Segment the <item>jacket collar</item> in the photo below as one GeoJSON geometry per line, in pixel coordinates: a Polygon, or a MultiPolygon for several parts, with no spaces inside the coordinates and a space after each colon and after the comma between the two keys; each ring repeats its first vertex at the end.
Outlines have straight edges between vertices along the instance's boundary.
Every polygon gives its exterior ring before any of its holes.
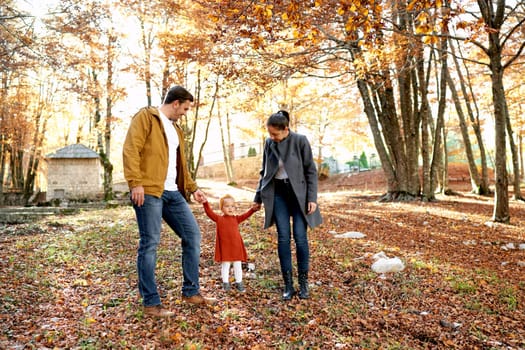
{"type": "Polygon", "coordinates": [[[293,142],[291,140],[295,135],[295,133],[290,130],[288,136],[280,142],[278,143],[275,142],[270,140],[270,148],[272,151],[276,156],[281,158],[283,162],[286,161],[286,156],[288,155],[291,142],[293,142]]]}

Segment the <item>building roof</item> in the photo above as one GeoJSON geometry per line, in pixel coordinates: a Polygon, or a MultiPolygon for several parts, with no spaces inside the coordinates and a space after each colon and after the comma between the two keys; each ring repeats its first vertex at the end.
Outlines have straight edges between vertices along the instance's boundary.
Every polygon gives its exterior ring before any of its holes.
{"type": "Polygon", "coordinates": [[[96,152],[89,148],[81,144],[74,144],[62,148],[57,150],[53,153],[47,155],[46,158],[53,158],[57,159],[64,158],[79,158],[83,159],[90,158],[99,158],[99,156],[96,152]]]}

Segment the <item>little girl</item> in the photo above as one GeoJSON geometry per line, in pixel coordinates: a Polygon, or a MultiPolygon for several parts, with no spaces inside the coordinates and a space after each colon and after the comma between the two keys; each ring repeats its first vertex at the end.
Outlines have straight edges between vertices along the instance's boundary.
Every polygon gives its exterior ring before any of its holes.
{"type": "Polygon", "coordinates": [[[242,281],[242,262],[247,262],[247,254],[239,229],[239,224],[248,218],[259,209],[255,204],[247,211],[240,215],[235,215],[235,200],[231,195],[227,194],[220,198],[219,205],[222,215],[219,215],[214,212],[206,200],[203,204],[205,211],[208,217],[216,223],[216,235],[215,254],[214,261],[222,263],[221,268],[221,275],[223,283],[223,289],[228,292],[231,288],[229,281],[229,273],[231,264],[233,263],[234,275],[236,281],[235,286],[239,292],[245,292],[245,288],[242,281]]]}

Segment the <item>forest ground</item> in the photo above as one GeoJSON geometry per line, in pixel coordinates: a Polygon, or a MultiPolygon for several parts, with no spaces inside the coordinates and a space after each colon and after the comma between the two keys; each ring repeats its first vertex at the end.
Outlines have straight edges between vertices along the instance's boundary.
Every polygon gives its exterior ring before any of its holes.
{"type": "MultiPolygon", "coordinates": [[[[319,200],[324,219],[323,225],[310,232],[311,264],[310,282],[311,299],[286,302],[280,300],[281,285],[274,230],[261,230],[263,211],[256,213],[241,228],[251,263],[255,264],[255,272],[245,272],[246,294],[221,291],[220,266],[213,261],[215,227],[197,203],[191,204],[202,230],[201,285],[203,294],[218,298],[216,306],[195,307],[181,302],[180,242],[165,226],[158,256],[157,277],[164,305],[176,312],[176,317],[166,320],[143,317],[137,293],[135,268],[137,231],[132,207],[84,211],[76,215],[48,217],[32,224],[0,226],[0,349],[7,349],[380,349],[525,349],[525,248],[525,203],[511,201],[511,224],[505,225],[492,223],[493,198],[469,194],[468,174],[462,169],[451,173],[451,187],[459,193],[453,196],[439,196],[436,202],[378,203],[385,188],[381,173],[374,171],[351,175],[338,175],[321,182],[319,200]],[[399,257],[406,266],[402,272],[379,274],[372,271],[373,255],[382,251],[389,257],[399,257]],[[363,239],[340,238],[340,233],[363,232],[363,239]]],[[[216,211],[218,197],[228,191],[238,199],[239,212],[249,207],[255,180],[240,181],[236,189],[207,179],[201,183],[216,211]]]]}

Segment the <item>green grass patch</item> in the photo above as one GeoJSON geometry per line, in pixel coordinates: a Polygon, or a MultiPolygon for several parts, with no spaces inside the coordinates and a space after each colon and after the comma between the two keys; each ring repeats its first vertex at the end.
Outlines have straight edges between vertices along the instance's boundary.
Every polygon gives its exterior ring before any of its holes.
{"type": "Polygon", "coordinates": [[[501,303],[505,304],[508,309],[512,311],[516,310],[518,305],[518,301],[517,294],[515,289],[511,287],[506,287],[499,292],[499,299],[501,303]]]}
{"type": "Polygon", "coordinates": [[[461,279],[457,276],[454,276],[447,279],[451,280],[450,281],[451,288],[461,295],[471,295],[476,293],[477,289],[476,284],[472,281],[467,279],[461,279]]]}

